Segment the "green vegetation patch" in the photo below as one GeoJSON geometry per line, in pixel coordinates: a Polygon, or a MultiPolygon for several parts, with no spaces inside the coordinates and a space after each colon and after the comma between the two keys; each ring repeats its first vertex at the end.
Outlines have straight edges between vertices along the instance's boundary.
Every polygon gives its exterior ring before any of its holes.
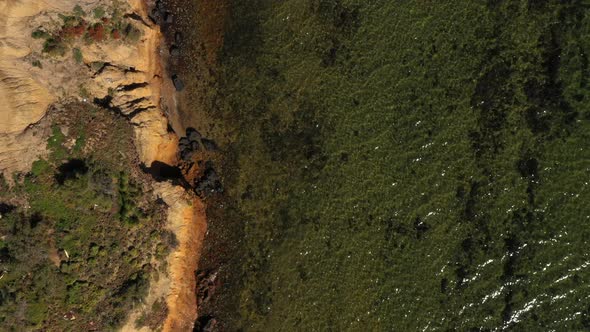
{"type": "Polygon", "coordinates": [[[40,60],[33,60],[31,64],[35,67],[42,68],[43,68],[42,63],[41,64],[40,60]]]}
{"type": "Polygon", "coordinates": [[[78,48],[73,48],[72,51],[73,56],[75,61],[79,64],[81,64],[83,61],[83,56],[81,50],[78,48]]]}
{"type": "Polygon", "coordinates": [[[120,326],[134,307],[145,297],[151,276],[162,266],[162,252],[171,247],[170,236],[163,228],[164,207],[153,202],[149,178],[138,170],[130,125],[124,119],[105,110],[91,110],[88,104],[68,104],[62,114],[56,115],[47,147],[50,152],[48,158],[35,161],[31,173],[21,176],[21,183],[11,188],[5,187],[0,195],[0,211],[2,215],[0,231],[0,329],[7,330],[15,329],[59,331],[112,330],[120,326]]]}
{"type": "Polygon", "coordinates": [[[103,18],[105,15],[105,9],[101,6],[97,6],[93,11],[94,18],[99,19],[103,18]]]}
{"type": "Polygon", "coordinates": [[[81,17],[86,16],[86,12],[82,9],[80,5],[76,5],[73,9],[73,12],[76,16],[81,17]]]}
{"type": "MultiPolygon", "coordinates": [[[[42,52],[54,57],[63,57],[66,53],[76,42],[81,40],[86,44],[105,42],[111,40],[121,40],[125,42],[134,43],[138,42],[142,34],[141,30],[136,27],[131,21],[120,14],[121,10],[118,5],[111,7],[105,8],[101,6],[97,7],[92,10],[92,16],[87,16],[83,9],[77,4],[70,13],[61,13],[57,15],[61,21],[59,28],[51,31],[42,26],[32,32],[32,38],[37,39],[44,39],[43,48],[42,52]]],[[[75,46],[72,50],[76,62],[81,63],[82,57],[79,49],[75,46]]]]}

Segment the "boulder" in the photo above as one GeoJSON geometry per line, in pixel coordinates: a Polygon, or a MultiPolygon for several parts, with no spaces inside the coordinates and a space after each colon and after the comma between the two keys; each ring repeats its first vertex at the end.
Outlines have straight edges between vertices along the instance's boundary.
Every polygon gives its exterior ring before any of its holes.
{"type": "Polygon", "coordinates": [[[218,146],[217,145],[213,140],[204,138],[202,140],[203,147],[204,145],[205,150],[210,151],[216,151],[218,150],[218,146]]]}
{"type": "Polygon", "coordinates": [[[169,24],[173,23],[173,14],[169,12],[164,12],[163,17],[163,19],[164,23],[169,24]]]}
{"type": "Polygon", "coordinates": [[[216,290],[220,285],[220,281],[217,277],[219,273],[216,271],[201,271],[197,273],[197,279],[198,283],[197,288],[197,301],[198,305],[202,305],[210,300],[216,290]]]}
{"type": "Polygon", "coordinates": [[[193,141],[197,141],[201,139],[202,137],[202,135],[195,129],[190,127],[186,129],[186,134],[189,140],[193,141]]]}
{"type": "Polygon", "coordinates": [[[180,78],[175,74],[173,76],[172,74],[172,79],[174,86],[177,92],[178,91],[182,91],[184,88],[184,84],[180,78]]]}
{"type": "Polygon", "coordinates": [[[205,316],[200,316],[195,323],[194,327],[193,332],[210,332],[217,331],[218,329],[218,323],[217,319],[212,316],[208,315],[203,315],[205,316]]]}
{"type": "Polygon", "coordinates": [[[176,32],[174,36],[175,43],[177,44],[181,44],[181,43],[183,39],[182,37],[183,37],[181,32],[176,32]]]}
{"type": "Polygon", "coordinates": [[[223,192],[223,189],[220,178],[209,162],[205,170],[203,175],[195,181],[194,190],[196,194],[202,197],[207,197],[213,194],[223,192]]]}
{"type": "Polygon", "coordinates": [[[195,152],[193,150],[187,149],[188,150],[181,151],[180,155],[182,160],[188,162],[194,161],[193,160],[195,152]]]}
{"type": "Polygon", "coordinates": [[[180,51],[178,47],[174,45],[172,46],[171,46],[169,51],[170,55],[170,56],[174,57],[178,57],[180,55],[180,51]]]}
{"type": "Polygon", "coordinates": [[[214,318],[213,318],[209,320],[203,328],[203,332],[212,332],[216,330],[218,323],[216,319],[214,318]]]}

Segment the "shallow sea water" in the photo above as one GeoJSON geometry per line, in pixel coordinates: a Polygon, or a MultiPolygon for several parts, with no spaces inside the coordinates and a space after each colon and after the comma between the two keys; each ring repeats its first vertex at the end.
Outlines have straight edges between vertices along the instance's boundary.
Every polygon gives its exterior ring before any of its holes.
{"type": "Polygon", "coordinates": [[[220,252],[226,283],[217,302],[202,310],[219,318],[227,330],[244,330],[461,331],[566,331],[590,329],[590,258],[587,252],[590,220],[590,122],[588,78],[590,23],[587,4],[582,1],[367,1],[329,0],[232,1],[214,84],[202,116],[217,125],[207,132],[222,142],[224,191],[223,205],[211,206],[211,229],[205,262],[220,252]]]}

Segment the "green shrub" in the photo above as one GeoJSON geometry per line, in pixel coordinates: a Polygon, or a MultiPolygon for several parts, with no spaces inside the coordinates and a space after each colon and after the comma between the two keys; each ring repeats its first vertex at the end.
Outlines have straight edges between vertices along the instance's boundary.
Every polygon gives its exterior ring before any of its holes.
{"type": "Polygon", "coordinates": [[[99,61],[93,61],[95,62],[91,62],[91,69],[96,72],[100,70],[105,66],[105,62],[99,61]]]}
{"type": "Polygon", "coordinates": [[[79,20],[76,16],[59,14],[58,15],[62,20],[64,23],[64,27],[71,27],[75,25],[79,20]]]}
{"type": "Polygon", "coordinates": [[[52,56],[59,57],[64,56],[66,52],[67,48],[61,41],[55,38],[49,38],[44,42],[42,52],[47,53],[52,56]]]}
{"type": "Polygon", "coordinates": [[[79,153],[80,153],[85,145],[86,140],[85,139],[86,136],[84,132],[82,132],[78,137],[76,140],[74,147],[73,146],[72,151],[74,154],[79,153]]]}
{"type": "Polygon", "coordinates": [[[115,329],[122,322],[133,307],[147,292],[150,268],[143,268],[151,261],[156,249],[157,237],[150,234],[159,234],[160,223],[142,223],[142,227],[126,227],[127,223],[118,222],[119,184],[113,179],[119,179],[128,211],[125,218],[144,218],[136,203],[146,198],[135,175],[118,173],[126,170],[128,162],[118,151],[128,155],[134,152],[131,139],[131,127],[123,120],[104,110],[87,111],[88,107],[79,103],[63,106],[66,113],[70,107],[76,107],[75,111],[66,115],[71,124],[66,136],[62,122],[53,126],[51,135],[47,142],[48,158],[34,163],[30,174],[10,188],[0,180],[0,202],[6,202],[15,195],[31,208],[18,206],[14,212],[3,214],[0,224],[0,275],[0,330],[16,326],[20,330],[39,330],[43,327],[58,331],[84,331],[90,319],[96,323],[96,329],[101,331],[115,329]],[[103,148],[94,146],[91,152],[81,151],[85,137],[93,138],[97,137],[90,129],[89,121],[106,122],[113,127],[112,135],[103,138],[115,142],[103,148]],[[64,171],[61,167],[72,159],[85,159],[88,171],[69,178],[60,185],[57,175],[64,171]],[[63,143],[75,137],[80,145],[67,150],[63,143]],[[59,260],[55,262],[48,259],[48,253],[59,252],[59,260]],[[76,320],[63,319],[64,314],[74,313],[76,320]],[[32,218],[40,218],[43,222],[32,222],[32,218]]]}
{"type": "Polygon", "coordinates": [[[88,287],[88,284],[84,282],[77,281],[72,285],[68,287],[67,300],[68,304],[81,304],[84,300],[84,295],[88,287]]]}
{"type": "Polygon", "coordinates": [[[65,136],[62,132],[59,126],[52,126],[52,135],[48,138],[47,148],[52,152],[51,159],[55,161],[60,161],[66,157],[67,152],[63,144],[65,141],[65,136]]]}
{"type": "Polygon", "coordinates": [[[103,18],[105,14],[105,11],[103,7],[101,6],[97,6],[93,11],[94,17],[97,19],[103,18]]]}
{"type": "Polygon", "coordinates": [[[44,159],[40,159],[34,162],[33,161],[31,172],[33,175],[38,177],[50,171],[51,165],[44,159]]]}
{"type": "Polygon", "coordinates": [[[90,93],[86,88],[84,85],[80,85],[79,88],[79,93],[80,97],[84,98],[85,99],[89,99],[91,97],[90,93]]]}
{"type": "Polygon", "coordinates": [[[73,48],[72,50],[73,56],[76,62],[76,63],[81,64],[83,61],[83,56],[81,50],[78,48],[73,48]]]}
{"type": "Polygon", "coordinates": [[[142,34],[140,30],[131,24],[128,24],[126,28],[125,29],[125,36],[128,41],[133,43],[137,43],[140,39],[142,34]]]}
{"type": "Polygon", "coordinates": [[[73,10],[74,14],[79,17],[82,17],[86,15],[85,11],[82,9],[80,5],[76,5],[73,10]]]}
{"type": "Polygon", "coordinates": [[[27,321],[32,324],[34,325],[38,325],[43,322],[46,316],[47,311],[47,307],[45,304],[41,303],[29,303],[27,306],[26,315],[27,321]]]}
{"type": "Polygon", "coordinates": [[[47,39],[51,37],[49,33],[45,31],[38,29],[31,33],[31,37],[35,39],[47,39]]]}

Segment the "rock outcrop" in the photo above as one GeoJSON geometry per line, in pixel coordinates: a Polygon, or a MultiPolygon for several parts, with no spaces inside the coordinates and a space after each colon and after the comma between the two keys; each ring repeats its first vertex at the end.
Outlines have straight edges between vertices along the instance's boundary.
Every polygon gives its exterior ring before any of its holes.
{"type": "Polygon", "coordinates": [[[43,1],[27,0],[8,0],[0,3],[0,97],[4,101],[0,105],[0,141],[12,141],[11,148],[0,147],[0,171],[6,174],[16,171],[25,171],[32,165],[30,160],[21,160],[13,153],[25,151],[34,159],[44,150],[38,148],[40,140],[30,141],[23,139],[22,134],[43,118],[51,104],[62,99],[75,98],[91,102],[95,100],[103,106],[110,107],[129,117],[133,124],[142,129],[135,132],[140,158],[149,166],[155,159],[170,162],[175,158],[175,135],[168,133],[168,124],[160,106],[162,75],[159,59],[161,36],[158,27],[150,25],[150,21],[139,13],[144,5],[140,0],[130,0],[124,16],[142,33],[138,43],[127,43],[115,40],[89,44],[73,41],[71,46],[80,49],[81,58],[79,62],[69,54],[53,57],[43,53],[43,41],[34,39],[31,35],[37,28],[54,29],[60,12],[71,12],[75,4],[88,11],[98,5],[109,6],[112,2],[107,0],[82,1],[47,0],[43,1]],[[38,67],[33,63],[38,60],[38,67]],[[20,135],[20,140],[13,139],[20,135]]]}

